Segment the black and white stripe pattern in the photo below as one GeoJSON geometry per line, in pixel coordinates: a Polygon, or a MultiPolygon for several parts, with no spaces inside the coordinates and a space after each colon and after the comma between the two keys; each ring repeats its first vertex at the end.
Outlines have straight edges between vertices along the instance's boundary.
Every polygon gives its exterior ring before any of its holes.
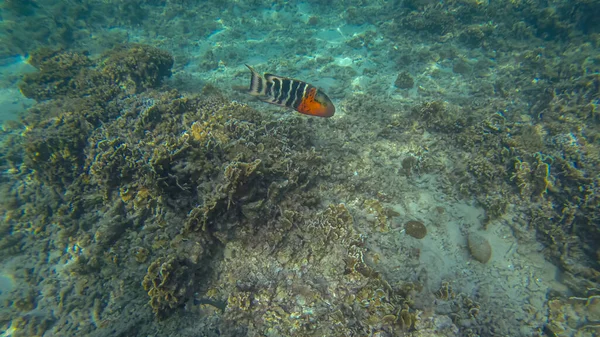
{"type": "Polygon", "coordinates": [[[298,81],[292,81],[292,83],[290,87],[287,100],[285,101],[285,105],[289,107],[293,107],[296,100],[297,95],[296,94],[297,90],[301,83],[298,81]]]}
{"type": "Polygon", "coordinates": [[[260,98],[263,101],[285,107],[296,109],[302,102],[305,96],[310,90],[312,86],[304,82],[288,78],[281,77],[271,74],[265,74],[264,77],[260,76],[254,69],[247,65],[246,65],[252,73],[250,88],[249,93],[260,98]]]}
{"type": "Polygon", "coordinates": [[[273,84],[271,88],[271,92],[266,94],[270,97],[270,103],[277,104],[278,97],[280,96],[281,92],[281,84],[282,80],[272,75],[267,75],[264,76],[267,80],[267,82],[272,82],[273,84]]]}
{"type": "Polygon", "coordinates": [[[307,93],[312,87],[312,86],[304,82],[298,81],[299,84],[294,94],[294,99],[291,106],[295,109],[297,109],[302,102],[307,93]]]}
{"type": "Polygon", "coordinates": [[[265,84],[265,79],[259,74],[251,67],[247,65],[246,66],[250,69],[251,73],[251,79],[250,88],[249,90],[250,94],[258,96],[265,96],[266,85],[265,84]]]}

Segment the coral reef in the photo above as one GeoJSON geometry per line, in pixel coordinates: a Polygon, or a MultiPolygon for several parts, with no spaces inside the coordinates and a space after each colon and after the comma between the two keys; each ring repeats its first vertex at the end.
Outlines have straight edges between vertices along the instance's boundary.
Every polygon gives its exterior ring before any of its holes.
{"type": "Polygon", "coordinates": [[[25,151],[25,165],[30,168],[36,170],[40,180],[62,187],[71,183],[82,174],[84,158],[84,148],[92,128],[85,118],[75,113],[68,112],[60,116],[42,121],[25,133],[26,142],[25,151]]]}
{"type": "Polygon", "coordinates": [[[150,297],[149,303],[155,313],[160,317],[180,305],[186,300],[191,297],[192,283],[194,281],[193,274],[190,267],[186,266],[185,262],[176,260],[173,256],[169,258],[159,258],[150,264],[147,273],[142,282],[142,285],[150,297]]]}
{"type": "Polygon", "coordinates": [[[151,47],[143,45],[132,44],[119,46],[104,55],[101,64],[102,69],[101,72],[109,78],[114,83],[118,85],[124,90],[129,93],[138,93],[150,88],[156,87],[160,85],[163,78],[171,76],[171,71],[174,61],[172,56],[167,52],[151,47]]]}
{"type": "MultiPolygon", "coordinates": [[[[48,99],[62,95],[75,95],[80,94],[81,87],[77,78],[82,70],[92,65],[91,60],[85,55],[73,52],[65,53],[47,48],[42,48],[30,55],[29,63],[33,66],[40,70],[37,72],[25,74],[19,86],[21,92],[25,97],[34,99],[39,101],[48,99]]],[[[83,79],[79,78],[79,80],[88,81],[92,79],[83,79]]]]}
{"type": "Polygon", "coordinates": [[[375,216],[375,218],[373,222],[377,224],[377,229],[384,232],[389,230],[389,223],[392,218],[399,215],[396,211],[389,207],[385,207],[379,200],[374,199],[370,199],[365,201],[364,203],[367,208],[367,212],[375,216]]]}
{"type": "Polygon", "coordinates": [[[598,322],[600,322],[600,297],[597,295],[590,295],[592,296],[581,298],[577,297],[573,297],[566,299],[557,298],[550,300],[548,304],[550,313],[547,329],[550,333],[556,336],[584,336],[590,334],[592,335],[599,329],[598,322]]]}
{"type": "MultiPolygon", "coordinates": [[[[1,294],[0,333],[17,336],[68,335],[93,336],[201,335],[210,336],[276,335],[311,336],[578,336],[597,331],[600,280],[599,117],[599,5],[593,1],[554,2],[532,1],[489,2],[472,0],[440,2],[424,0],[351,4],[345,1],[270,2],[174,1],[6,1],[2,5],[0,54],[3,64],[26,63],[38,70],[24,75],[18,87],[23,95],[38,102],[17,122],[3,125],[0,135],[0,247],[1,275],[15,285],[1,294]],[[230,83],[248,77],[237,68],[245,62],[268,63],[270,71],[319,80],[343,112],[325,123],[265,106],[255,110],[230,89],[230,83]],[[492,236],[500,234],[513,242],[491,252],[492,236]],[[551,269],[548,262],[518,260],[541,253],[559,268],[551,269]],[[503,276],[522,285],[510,291],[502,288],[503,276]],[[540,273],[536,268],[549,269],[560,275],[560,282],[540,273]],[[467,263],[464,237],[472,257],[482,263],[467,263]],[[447,252],[456,252],[456,264],[447,264],[447,252]],[[126,41],[151,42],[162,49],[139,43],[121,44],[126,41]],[[486,214],[465,212],[481,206],[486,214]]],[[[1,85],[15,85],[18,76],[6,75],[1,85]]]]}
{"type": "Polygon", "coordinates": [[[38,69],[38,72],[26,74],[19,85],[22,95],[40,101],[62,96],[79,97],[86,97],[93,93],[96,99],[103,98],[99,91],[103,92],[105,99],[109,99],[118,93],[115,86],[119,87],[129,93],[139,93],[145,90],[159,86],[163,78],[170,76],[173,59],[171,55],[154,47],[135,44],[123,44],[102,55],[95,63],[84,54],[72,52],[63,52],[46,48],[39,49],[30,56],[29,63],[38,69]]]}
{"type": "Polygon", "coordinates": [[[340,204],[331,206],[314,217],[288,210],[280,220],[289,225],[290,235],[285,238],[286,245],[274,250],[275,255],[264,255],[265,250],[273,249],[282,238],[268,233],[273,230],[272,224],[260,229],[266,239],[265,244],[250,249],[231,242],[231,258],[225,266],[224,275],[230,275],[230,269],[241,269],[239,275],[246,275],[235,285],[227,285],[223,282],[218,282],[216,292],[228,293],[228,305],[224,314],[230,328],[226,333],[266,334],[299,335],[319,334],[324,335],[341,335],[362,334],[377,330],[381,335],[412,331],[419,320],[419,312],[411,308],[412,285],[392,287],[374,270],[363,259],[365,252],[362,239],[353,226],[354,220],[346,207],[340,204]],[[269,272],[253,264],[246,264],[241,260],[235,258],[236,252],[243,249],[252,261],[260,259],[280,272],[269,272]]]}
{"type": "MultiPolygon", "coordinates": [[[[221,256],[224,244],[238,236],[242,238],[261,227],[266,219],[278,217],[280,207],[293,209],[318,204],[318,195],[287,193],[296,189],[299,193],[311,186],[321,170],[319,153],[309,147],[305,121],[294,115],[287,124],[273,123],[263,114],[238,103],[232,103],[208,88],[199,96],[184,97],[176,91],[147,91],[158,86],[163,75],[168,75],[172,58],[147,46],[131,45],[106,53],[98,62],[73,63],[73,78],[91,76],[89,95],[74,89],[72,83],[53,82],[38,74],[61,64],[75,53],[53,53],[47,58],[34,58],[41,71],[29,76],[27,86],[36,98],[48,101],[38,105],[24,120],[26,131],[21,134],[25,150],[23,156],[9,154],[1,163],[22,170],[21,174],[36,182],[19,187],[21,196],[46,194],[52,202],[42,201],[49,206],[33,208],[25,217],[17,218],[2,230],[15,232],[2,246],[4,252],[16,244],[18,251],[28,251],[36,242],[30,235],[54,237],[49,249],[68,252],[51,263],[63,266],[60,296],[33,298],[42,307],[61,306],[59,315],[74,308],[93,311],[95,319],[87,324],[77,318],[70,320],[50,316],[41,320],[28,320],[19,330],[39,329],[39,336],[46,330],[89,332],[93,329],[109,329],[125,300],[140,311],[147,305],[159,318],[167,318],[184,308],[196,295],[205,293],[213,272],[219,270],[219,259],[208,260],[207,256],[221,256]],[[111,291],[93,290],[100,284],[107,284],[111,291]],[[109,94],[102,88],[117,85],[109,94]],[[103,101],[102,105],[88,106],[94,101],[103,101]],[[141,303],[140,291],[148,293],[141,303]],[[35,234],[16,234],[35,230],[35,234]],[[47,87],[58,88],[48,92],[47,87]],[[124,273],[116,271],[127,267],[124,273]]],[[[36,285],[41,293],[57,286],[49,279],[36,285]]],[[[346,215],[342,224],[325,223],[344,232],[350,218],[346,215]]],[[[37,268],[37,275],[47,275],[49,266],[37,268]]],[[[15,311],[8,317],[17,325],[19,312],[15,311]]],[[[282,239],[288,235],[280,230],[274,231],[282,239]]],[[[128,328],[124,323],[117,328],[125,332],[128,328]]],[[[330,240],[338,240],[332,232],[330,240]]]]}

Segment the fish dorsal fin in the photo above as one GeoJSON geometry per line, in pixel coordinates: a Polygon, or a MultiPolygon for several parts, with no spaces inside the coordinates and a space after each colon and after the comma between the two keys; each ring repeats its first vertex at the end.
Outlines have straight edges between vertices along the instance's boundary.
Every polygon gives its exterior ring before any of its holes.
{"type": "Polygon", "coordinates": [[[272,79],[277,79],[281,81],[282,80],[288,79],[287,77],[283,77],[268,73],[266,73],[265,72],[264,77],[268,82],[272,82],[274,80],[272,79]]]}

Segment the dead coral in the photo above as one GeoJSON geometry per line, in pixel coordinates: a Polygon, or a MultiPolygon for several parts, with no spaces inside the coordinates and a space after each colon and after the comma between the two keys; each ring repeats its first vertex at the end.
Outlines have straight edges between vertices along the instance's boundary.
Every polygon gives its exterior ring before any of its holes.
{"type": "Polygon", "coordinates": [[[364,238],[354,228],[354,221],[349,209],[342,204],[332,205],[315,215],[303,212],[285,211],[280,223],[269,222],[256,229],[264,242],[271,247],[266,255],[262,243],[256,243],[256,234],[238,232],[246,237],[243,252],[248,255],[243,259],[239,257],[240,241],[228,244],[232,251],[230,260],[221,276],[221,280],[239,274],[237,285],[228,287],[228,306],[225,312],[226,327],[228,334],[252,323],[251,330],[259,334],[276,331],[282,335],[350,335],[354,333],[365,334],[378,329],[394,334],[412,331],[419,320],[419,311],[412,308],[411,296],[420,286],[410,285],[390,286],[365,260],[364,238]],[[247,264],[248,259],[256,263],[247,264]],[[273,269],[282,271],[273,273],[273,269]],[[278,235],[272,233],[280,231],[278,235]]]}
{"type": "Polygon", "coordinates": [[[548,306],[550,316],[549,321],[548,330],[557,335],[583,335],[587,332],[594,334],[593,331],[597,330],[600,319],[600,296],[594,295],[586,297],[571,297],[568,299],[556,298],[549,301],[548,306]]]}

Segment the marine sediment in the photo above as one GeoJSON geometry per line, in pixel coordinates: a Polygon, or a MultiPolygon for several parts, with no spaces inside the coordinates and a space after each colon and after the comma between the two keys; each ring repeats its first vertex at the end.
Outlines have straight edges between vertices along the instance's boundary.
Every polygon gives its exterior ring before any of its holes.
{"type": "Polygon", "coordinates": [[[28,74],[2,76],[1,88],[13,88],[32,100],[19,121],[3,124],[0,147],[0,285],[0,333],[13,336],[134,336],[163,335],[250,336],[255,335],[318,336],[569,336],[596,332],[600,275],[598,103],[600,83],[598,5],[587,0],[557,3],[460,1],[443,3],[421,0],[353,5],[346,2],[207,2],[196,8],[186,1],[102,1],[98,2],[4,1],[0,53],[4,60],[27,54],[28,74]],[[246,85],[245,63],[309,81],[324,89],[338,108],[332,119],[316,120],[275,107],[256,104],[246,95],[231,91],[231,83],[246,85]],[[504,290],[506,283],[519,295],[504,290]]]}

